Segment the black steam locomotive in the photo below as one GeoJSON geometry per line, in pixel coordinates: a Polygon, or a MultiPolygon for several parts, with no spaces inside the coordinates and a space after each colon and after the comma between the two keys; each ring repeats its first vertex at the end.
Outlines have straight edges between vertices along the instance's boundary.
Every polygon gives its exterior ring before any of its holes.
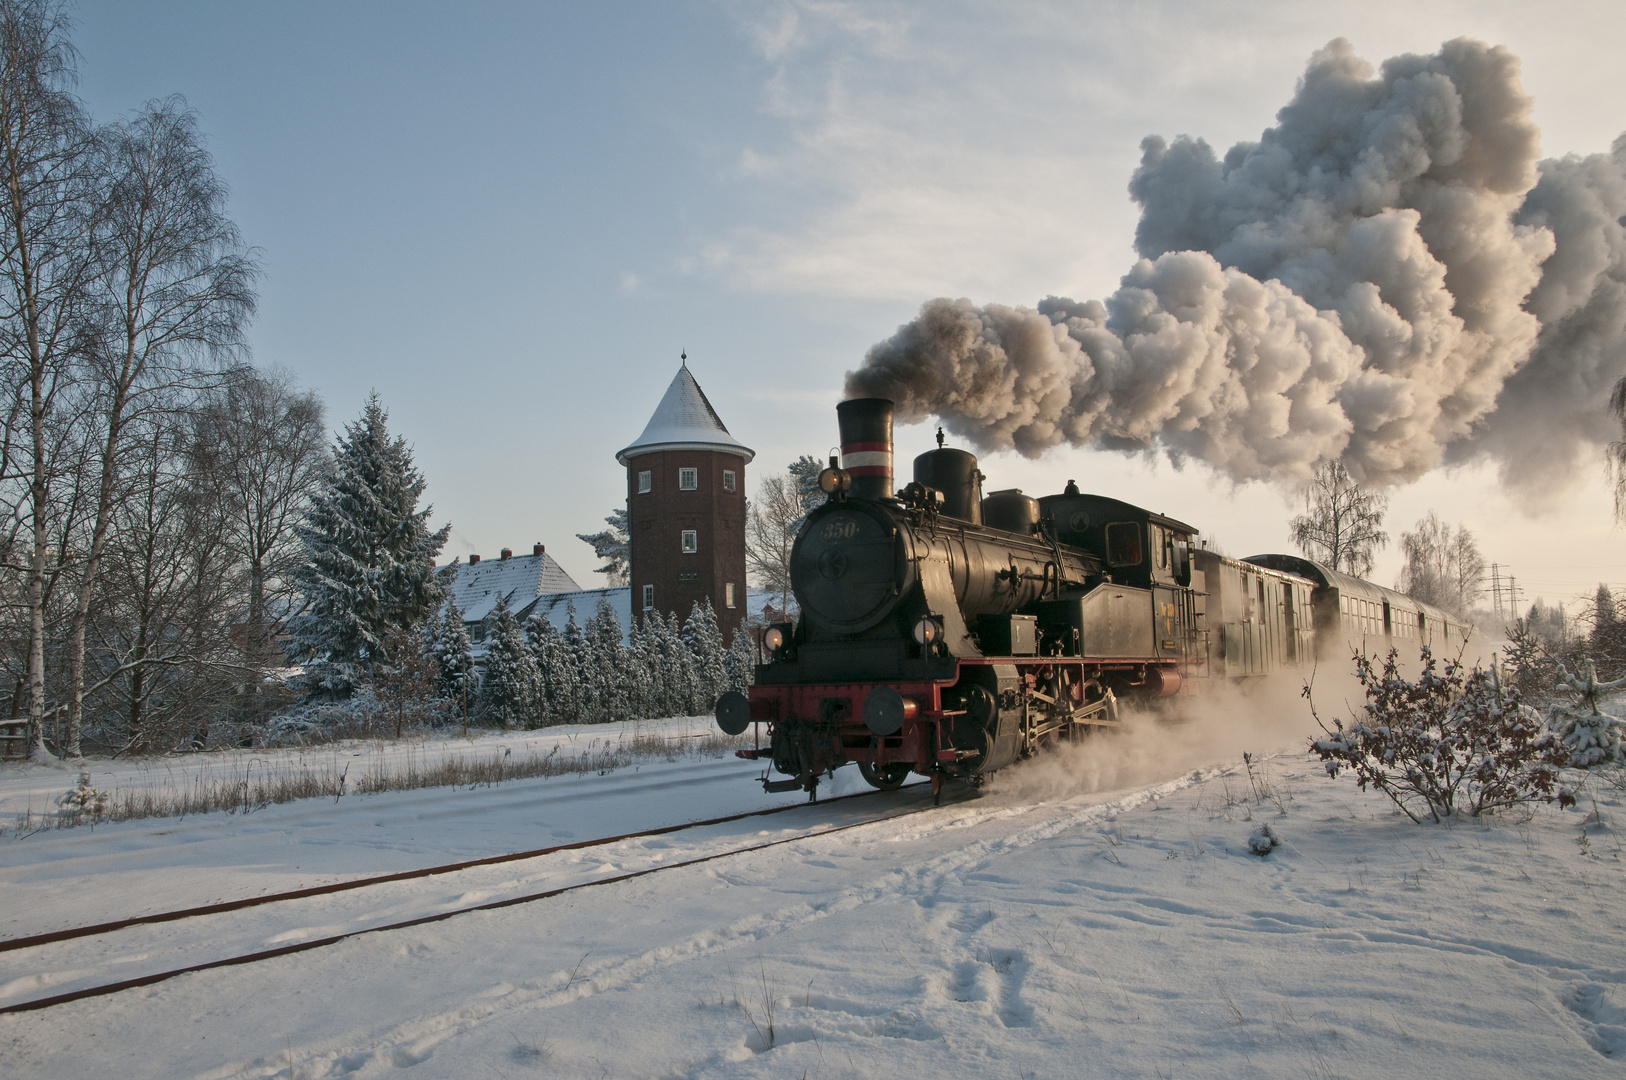
{"type": "Polygon", "coordinates": [[[1118,500],[1080,492],[1071,480],[1064,492],[1035,499],[1015,489],[984,494],[976,457],[941,445],[915,458],[913,482],[893,492],[892,401],[856,398],[837,405],[842,453],[819,478],[829,500],[808,516],[791,552],[791,578],[802,619],[769,627],[762,638],[770,662],[759,666],[748,695],[731,691],[716,703],[717,724],[730,735],[766,723],[767,746],[739,752],[746,758],[768,757],[786,779],[762,781],[769,791],[816,790],[820,777],[851,761],[875,788],[896,788],[912,772],[931,777],[935,794],[946,777],[978,780],[1049,743],[1120,723],[1119,702],[1165,706],[1200,693],[1216,679],[1248,679],[1306,665],[1318,656],[1347,657],[1349,645],[1440,644],[1468,629],[1440,609],[1293,555],[1265,555],[1237,561],[1206,551],[1192,526],[1118,500]]]}

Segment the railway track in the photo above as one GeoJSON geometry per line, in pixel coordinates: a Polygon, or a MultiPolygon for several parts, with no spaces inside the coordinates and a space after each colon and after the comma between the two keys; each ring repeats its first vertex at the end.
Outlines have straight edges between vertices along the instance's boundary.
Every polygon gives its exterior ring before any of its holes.
{"type": "MultiPolygon", "coordinates": [[[[394,931],[445,921],[463,915],[532,903],[584,890],[826,836],[913,815],[936,808],[930,803],[631,871],[350,930],[284,945],[226,956],[138,976],[1,1006],[0,1014],[28,1012],[160,983],[183,975],[219,968],[249,964],[330,946],[361,935],[394,931]]],[[[258,907],[456,873],[506,863],[510,863],[769,816],[807,808],[811,804],[799,803],[722,817],[454,863],[158,913],[0,941],[0,953],[53,945],[159,923],[176,923],[258,907]]],[[[917,782],[891,792],[862,792],[819,801],[821,806],[929,787],[917,782]]]]}

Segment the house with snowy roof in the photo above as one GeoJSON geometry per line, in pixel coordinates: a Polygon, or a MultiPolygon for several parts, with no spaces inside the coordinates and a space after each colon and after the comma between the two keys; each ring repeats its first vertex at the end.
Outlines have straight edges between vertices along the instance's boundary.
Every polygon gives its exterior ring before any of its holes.
{"type": "Polygon", "coordinates": [[[463,614],[477,660],[483,659],[489,620],[499,601],[503,601],[521,624],[536,615],[547,619],[562,630],[567,626],[573,609],[578,626],[597,611],[601,599],[615,611],[625,632],[631,628],[629,588],[583,589],[546,551],[545,545],[536,543],[530,555],[515,555],[506,547],[494,560],[471,554],[468,563],[459,568],[448,592],[463,614]]]}

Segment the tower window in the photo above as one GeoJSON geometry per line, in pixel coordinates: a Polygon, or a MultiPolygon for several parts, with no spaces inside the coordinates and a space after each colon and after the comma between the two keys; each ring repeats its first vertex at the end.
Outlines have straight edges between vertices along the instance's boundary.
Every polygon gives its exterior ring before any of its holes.
{"type": "Polygon", "coordinates": [[[736,472],[733,470],[724,470],[723,475],[723,488],[725,492],[732,493],[736,491],[736,472]]]}
{"type": "Polygon", "coordinates": [[[733,582],[725,583],[724,597],[725,599],[725,607],[731,609],[735,608],[735,587],[733,582]]]}
{"type": "Polygon", "coordinates": [[[679,473],[679,490],[697,490],[698,484],[698,470],[694,468],[680,468],[679,473]]]}
{"type": "Polygon", "coordinates": [[[642,604],[643,610],[648,611],[654,609],[654,586],[651,584],[647,584],[642,587],[642,604]]]}
{"type": "Polygon", "coordinates": [[[637,473],[637,489],[638,493],[649,493],[652,489],[652,476],[650,471],[644,470],[637,473]]]}
{"type": "Polygon", "coordinates": [[[697,530],[683,530],[681,536],[681,551],[686,554],[698,552],[697,530]]]}

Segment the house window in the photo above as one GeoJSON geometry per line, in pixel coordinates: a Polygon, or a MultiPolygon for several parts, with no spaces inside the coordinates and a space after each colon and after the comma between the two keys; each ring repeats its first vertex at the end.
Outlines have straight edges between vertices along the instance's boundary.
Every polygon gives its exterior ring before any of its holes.
{"type": "Polygon", "coordinates": [[[639,494],[648,493],[652,490],[652,478],[650,470],[640,471],[637,475],[637,490],[639,494]]]}
{"type": "Polygon", "coordinates": [[[733,582],[725,583],[725,607],[731,609],[735,608],[735,587],[733,582]]]}
{"type": "Polygon", "coordinates": [[[681,468],[679,471],[679,486],[680,490],[697,490],[698,485],[697,480],[698,469],[694,468],[681,468]]]}
{"type": "Polygon", "coordinates": [[[682,552],[686,554],[698,552],[697,530],[683,530],[681,536],[681,546],[682,552]]]}
{"type": "Polygon", "coordinates": [[[736,491],[736,472],[733,470],[724,470],[723,475],[723,488],[725,492],[732,493],[736,491]]]}
{"type": "Polygon", "coordinates": [[[654,609],[654,586],[647,584],[642,587],[643,610],[648,611],[654,609]]]}

